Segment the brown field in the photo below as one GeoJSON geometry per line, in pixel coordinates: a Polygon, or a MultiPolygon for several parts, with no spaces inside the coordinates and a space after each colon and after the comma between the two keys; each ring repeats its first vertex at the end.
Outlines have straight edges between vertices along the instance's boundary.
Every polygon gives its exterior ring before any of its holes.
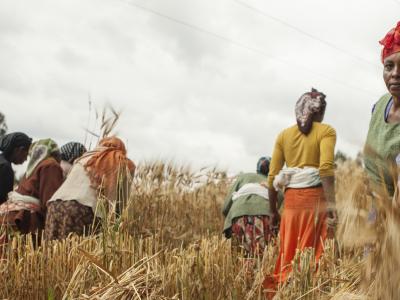
{"type": "MultiPolygon", "coordinates": [[[[273,269],[277,253],[277,246],[271,244],[265,251],[263,258],[256,259],[254,271],[250,272],[245,268],[246,262],[240,253],[233,253],[229,240],[225,240],[221,233],[223,223],[221,205],[230,182],[225,173],[212,170],[202,170],[201,185],[199,176],[184,168],[158,162],[139,166],[133,185],[131,196],[119,220],[112,215],[105,221],[99,235],[87,237],[73,237],[61,242],[41,242],[40,247],[34,247],[31,237],[15,236],[1,249],[2,255],[0,263],[1,276],[0,298],[11,299],[238,299],[265,299],[261,285],[264,275],[273,269]]],[[[337,203],[341,224],[337,231],[338,242],[327,241],[325,254],[317,272],[310,271],[311,251],[299,253],[293,263],[295,270],[289,283],[281,287],[277,299],[394,299],[400,294],[398,285],[400,261],[398,257],[400,246],[399,225],[400,215],[388,203],[368,193],[368,186],[361,168],[355,162],[347,162],[338,166],[337,175],[337,203]],[[378,221],[374,226],[366,224],[368,204],[375,200],[379,212],[378,221]],[[366,259],[362,260],[364,245],[373,242],[377,245],[366,259]],[[371,278],[368,282],[361,278],[371,278]]]]}

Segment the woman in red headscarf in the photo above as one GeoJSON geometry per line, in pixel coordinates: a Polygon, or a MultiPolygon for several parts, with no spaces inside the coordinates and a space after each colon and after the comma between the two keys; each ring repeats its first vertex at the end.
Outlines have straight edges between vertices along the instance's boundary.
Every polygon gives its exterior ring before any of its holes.
{"type": "MultiPolygon", "coordinates": [[[[399,299],[400,290],[397,284],[398,278],[396,274],[399,267],[398,259],[388,259],[390,268],[381,264],[377,265],[380,256],[390,253],[397,253],[397,237],[393,235],[394,230],[399,230],[397,220],[400,204],[399,193],[400,183],[399,179],[400,153],[400,21],[396,27],[390,30],[379,43],[383,46],[381,54],[381,61],[383,65],[383,78],[388,92],[380,98],[373,108],[366,142],[364,150],[364,163],[366,172],[369,178],[369,186],[373,196],[367,221],[369,226],[377,228],[377,233],[381,242],[377,243],[371,241],[365,246],[366,261],[362,279],[365,285],[370,285],[375,281],[379,295],[370,295],[377,299],[399,299]],[[391,281],[386,280],[390,277],[391,281]]],[[[367,204],[367,198],[363,204],[367,204]]]]}
{"type": "MultiPolygon", "coordinates": [[[[397,26],[389,31],[385,37],[379,42],[383,47],[381,55],[381,60],[383,64],[383,78],[388,91],[374,106],[370,123],[365,149],[365,168],[370,179],[373,189],[378,193],[382,195],[388,195],[391,200],[394,195],[396,188],[396,176],[395,168],[396,160],[400,165],[400,70],[400,21],[397,26]]],[[[398,196],[396,200],[398,203],[398,196]]]]}
{"type": "Polygon", "coordinates": [[[80,158],[75,161],[71,170],[67,178],[63,184],[49,201],[45,230],[45,237],[50,240],[66,238],[70,233],[75,233],[79,235],[90,232],[94,230],[91,226],[100,218],[105,217],[105,213],[111,209],[117,213],[121,211],[121,202],[128,199],[121,199],[121,190],[125,191],[129,189],[128,185],[124,187],[120,185],[126,184],[126,178],[134,174],[135,166],[133,162],[127,158],[125,145],[118,137],[109,137],[101,140],[95,150],[87,152],[80,158]],[[107,204],[106,210],[98,206],[98,199],[104,199],[107,204]]]}

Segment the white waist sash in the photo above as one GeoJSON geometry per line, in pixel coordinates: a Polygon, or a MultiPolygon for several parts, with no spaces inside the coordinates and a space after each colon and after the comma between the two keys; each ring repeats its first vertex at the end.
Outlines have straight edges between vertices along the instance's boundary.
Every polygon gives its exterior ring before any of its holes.
{"type": "Polygon", "coordinates": [[[319,174],[319,169],[312,167],[305,167],[303,168],[288,168],[282,169],[278,175],[274,179],[273,185],[276,190],[287,188],[304,188],[316,186],[320,185],[322,183],[319,174]]]}
{"type": "Polygon", "coordinates": [[[232,201],[236,200],[240,197],[250,195],[257,195],[263,198],[268,199],[268,189],[258,183],[250,183],[243,185],[238,191],[233,193],[232,196],[232,201]]]}

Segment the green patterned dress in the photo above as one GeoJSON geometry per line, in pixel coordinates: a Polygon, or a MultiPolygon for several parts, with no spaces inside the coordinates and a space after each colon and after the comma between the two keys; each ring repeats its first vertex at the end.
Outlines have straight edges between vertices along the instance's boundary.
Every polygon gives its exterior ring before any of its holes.
{"type": "Polygon", "coordinates": [[[371,119],[366,144],[364,150],[364,162],[366,171],[372,183],[373,188],[378,191],[386,191],[390,197],[394,195],[397,179],[397,170],[395,161],[398,154],[400,154],[400,124],[387,123],[385,113],[391,98],[391,94],[385,94],[376,104],[371,119]]]}

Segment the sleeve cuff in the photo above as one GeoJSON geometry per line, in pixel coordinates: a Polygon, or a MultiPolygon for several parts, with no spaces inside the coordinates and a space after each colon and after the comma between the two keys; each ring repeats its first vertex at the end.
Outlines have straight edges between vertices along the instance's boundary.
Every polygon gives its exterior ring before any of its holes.
{"type": "Polygon", "coordinates": [[[333,169],[329,169],[331,170],[321,170],[319,171],[320,175],[321,178],[325,177],[329,177],[334,176],[335,172],[335,170],[333,169]]]}

